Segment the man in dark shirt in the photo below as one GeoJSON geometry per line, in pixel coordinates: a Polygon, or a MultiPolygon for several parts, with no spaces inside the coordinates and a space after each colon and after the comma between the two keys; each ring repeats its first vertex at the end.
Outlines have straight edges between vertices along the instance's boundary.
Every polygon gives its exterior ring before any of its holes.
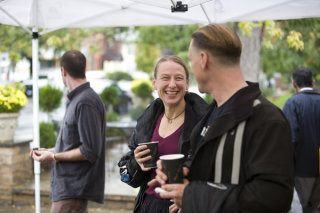
{"type": "Polygon", "coordinates": [[[43,162],[52,161],[51,179],[51,196],[52,204],[51,213],[68,212],[87,212],[88,199],[103,204],[104,196],[105,166],[105,131],[106,127],[105,110],[103,103],[100,98],[92,89],[86,79],[85,75],[86,59],[84,55],[78,51],[72,50],[65,53],[61,59],[61,72],[64,84],[69,90],[66,112],[63,121],[55,147],[51,149],[40,149],[32,152],[32,156],[36,161],[43,162]]]}
{"type": "Polygon", "coordinates": [[[292,139],[295,150],[296,167],[295,182],[295,187],[304,213],[320,212],[320,208],[316,211],[320,201],[320,184],[319,169],[320,127],[320,92],[312,88],[314,83],[311,70],[307,68],[302,67],[295,70],[292,76],[292,83],[297,93],[288,99],[285,104],[283,110],[291,125],[292,139]]]}

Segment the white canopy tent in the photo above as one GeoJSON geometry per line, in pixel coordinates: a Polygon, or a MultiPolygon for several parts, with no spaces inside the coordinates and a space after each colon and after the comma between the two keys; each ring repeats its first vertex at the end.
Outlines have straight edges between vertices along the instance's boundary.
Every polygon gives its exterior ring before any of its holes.
{"type": "MultiPolygon", "coordinates": [[[[21,26],[33,37],[32,41],[33,55],[32,59],[33,69],[33,129],[34,127],[33,144],[34,147],[39,147],[39,130],[38,115],[39,107],[38,84],[38,36],[59,29],[72,27],[77,28],[126,26],[157,25],[175,25],[194,24],[223,23],[235,21],[254,20],[268,20],[291,19],[314,17],[320,17],[320,0],[213,0],[182,0],[181,5],[175,0],[65,0],[0,0],[0,23],[3,24],[21,26]],[[172,8],[178,11],[172,12],[172,8]],[[39,33],[39,29],[45,29],[39,33]]],[[[40,164],[35,162],[35,183],[36,213],[40,213],[40,164]]]]}
{"type": "Polygon", "coordinates": [[[239,1],[233,0],[182,0],[182,4],[188,4],[188,12],[171,12],[171,7],[175,4],[176,0],[115,0],[66,0],[0,0],[0,7],[3,13],[0,13],[0,22],[4,24],[15,25],[19,25],[11,18],[13,17],[20,22],[21,25],[28,27],[58,29],[66,27],[96,27],[109,26],[107,27],[120,26],[161,25],[186,24],[216,22],[223,23],[232,21],[290,19],[295,18],[318,17],[320,12],[319,0],[243,0],[239,1]]]}

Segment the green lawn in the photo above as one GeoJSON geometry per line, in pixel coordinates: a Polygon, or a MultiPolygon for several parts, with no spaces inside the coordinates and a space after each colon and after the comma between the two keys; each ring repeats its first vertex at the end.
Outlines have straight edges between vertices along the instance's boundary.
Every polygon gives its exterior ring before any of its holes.
{"type": "Polygon", "coordinates": [[[289,93],[281,96],[275,97],[268,97],[266,98],[274,104],[281,109],[282,109],[284,104],[286,100],[292,96],[294,94],[289,93]]]}

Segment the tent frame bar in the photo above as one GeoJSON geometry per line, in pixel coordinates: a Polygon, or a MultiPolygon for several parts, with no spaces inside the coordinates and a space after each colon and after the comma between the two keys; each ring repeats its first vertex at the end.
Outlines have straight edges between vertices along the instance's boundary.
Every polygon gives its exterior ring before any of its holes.
{"type": "Polygon", "coordinates": [[[203,8],[203,4],[200,4],[200,6],[205,15],[207,19],[209,24],[211,24],[212,23],[204,7],[203,8]]]}
{"type": "Polygon", "coordinates": [[[32,31],[25,26],[18,20],[8,12],[0,6],[0,10],[2,11],[16,23],[20,26],[27,32],[31,35],[32,35],[32,31]]]}

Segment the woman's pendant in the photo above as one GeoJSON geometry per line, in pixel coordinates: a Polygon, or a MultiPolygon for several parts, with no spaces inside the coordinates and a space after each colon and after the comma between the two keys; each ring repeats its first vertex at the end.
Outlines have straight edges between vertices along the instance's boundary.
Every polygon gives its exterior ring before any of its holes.
{"type": "Polygon", "coordinates": [[[169,123],[172,124],[172,119],[171,120],[170,118],[169,123]]]}

